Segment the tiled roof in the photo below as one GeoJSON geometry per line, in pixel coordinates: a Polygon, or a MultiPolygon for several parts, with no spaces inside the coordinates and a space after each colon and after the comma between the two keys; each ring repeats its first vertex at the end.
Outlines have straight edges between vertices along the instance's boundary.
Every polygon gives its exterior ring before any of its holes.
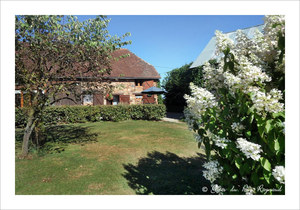
{"type": "Polygon", "coordinates": [[[109,77],[114,78],[135,78],[156,79],[160,79],[160,76],[154,67],[131,52],[127,49],[119,49],[113,53],[113,57],[118,57],[122,55],[129,54],[129,56],[124,58],[122,58],[116,61],[112,61],[111,65],[112,69],[111,73],[110,73],[109,77]]]}
{"type": "MultiPolygon", "coordinates": [[[[119,49],[114,51],[112,55],[115,58],[119,57],[126,54],[130,56],[116,60],[112,59],[111,62],[111,66],[112,70],[110,74],[104,75],[104,77],[114,79],[160,79],[160,76],[154,67],[131,52],[127,49],[119,49]]],[[[97,72],[90,72],[92,71],[87,72],[87,68],[86,65],[75,63],[73,66],[73,71],[80,72],[84,73],[79,77],[86,78],[95,78],[98,76],[97,72]]],[[[27,60],[25,64],[29,69],[33,67],[34,63],[29,59],[25,58],[27,60]]],[[[63,75],[57,75],[57,78],[61,78],[68,77],[67,73],[65,71],[63,75]]],[[[55,66],[52,69],[52,71],[57,71],[55,70],[59,67],[55,66]]]]}

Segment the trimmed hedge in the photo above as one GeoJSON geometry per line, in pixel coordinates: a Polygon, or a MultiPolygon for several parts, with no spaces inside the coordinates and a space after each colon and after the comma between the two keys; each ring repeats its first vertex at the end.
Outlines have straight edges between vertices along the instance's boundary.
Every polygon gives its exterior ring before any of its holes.
{"type": "MultiPolygon", "coordinates": [[[[159,104],[144,104],[142,105],[128,105],[106,106],[55,106],[47,107],[44,111],[42,115],[43,120],[44,124],[48,125],[68,123],[97,122],[98,121],[119,121],[132,119],[135,120],[159,120],[166,116],[166,109],[165,105],[159,104]]],[[[15,108],[15,125],[18,127],[24,127],[26,124],[26,110],[23,108],[15,108]]]]}

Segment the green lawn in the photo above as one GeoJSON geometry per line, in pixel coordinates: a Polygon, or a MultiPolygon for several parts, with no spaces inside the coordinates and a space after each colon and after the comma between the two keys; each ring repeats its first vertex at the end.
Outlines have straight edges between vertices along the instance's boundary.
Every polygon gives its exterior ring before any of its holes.
{"type": "Polygon", "coordinates": [[[57,151],[50,154],[38,155],[34,152],[26,159],[17,159],[21,149],[21,140],[22,130],[16,128],[16,157],[15,194],[110,194],[114,195],[131,194],[203,194],[202,187],[210,185],[202,177],[201,165],[204,160],[204,152],[198,149],[191,132],[187,128],[186,123],[174,123],[158,121],[124,121],[122,122],[106,122],[64,125],[47,128],[47,134],[48,150],[57,151]]]}

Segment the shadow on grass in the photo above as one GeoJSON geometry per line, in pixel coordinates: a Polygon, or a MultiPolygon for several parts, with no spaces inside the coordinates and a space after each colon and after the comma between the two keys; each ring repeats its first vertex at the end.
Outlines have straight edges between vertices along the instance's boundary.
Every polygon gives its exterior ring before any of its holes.
{"type": "Polygon", "coordinates": [[[137,165],[129,164],[123,166],[126,171],[122,176],[127,179],[129,186],[136,191],[136,194],[144,195],[148,194],[163,195],[191,195],[210,194],[210,184],[202,175],[202,165],[205,160],[204,155],[198,153],[198,156],[187,158],[180,157],[173,153],[167,152],[165,154],[157,151],[152,151],[154,152],[148,153],[146,157],[140,159],[137,165]],[[204,193],[202,187],[207,187],[208,191],[204,193]]]}
{"type": "MultiPolygon", "coordinates": [[[[93,142],[97,141],[98,134],[94,133],[90,133],[89,129],[81,126],[71,125],[58,125],[56,126],[51,126],[47,127],[42,135],[40,135],[38,148],[42,151],[51,153],[64,151],[65,147],[69,144],[74,143],[79,143],[84,144],[89,142],[93,142]]],[[[24,130],[19,128],[15,133],[16,141],[16,147],[20,146],[23,138],[24,130]]],[[[33,139],[30,143],[30,146],[33,150],[37,148],[35,142],[33,133],[33,139]]]]}

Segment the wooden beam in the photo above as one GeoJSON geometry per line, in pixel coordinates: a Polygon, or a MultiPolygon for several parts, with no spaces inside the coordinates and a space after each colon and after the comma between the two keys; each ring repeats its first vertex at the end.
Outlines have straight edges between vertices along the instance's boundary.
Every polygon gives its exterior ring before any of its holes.
{"type": "Polygon", "coordinates": [[[24,105],[24,102],[23,91],[21,91],[21,104],[20,102],[21,109],[24,105]]]}

